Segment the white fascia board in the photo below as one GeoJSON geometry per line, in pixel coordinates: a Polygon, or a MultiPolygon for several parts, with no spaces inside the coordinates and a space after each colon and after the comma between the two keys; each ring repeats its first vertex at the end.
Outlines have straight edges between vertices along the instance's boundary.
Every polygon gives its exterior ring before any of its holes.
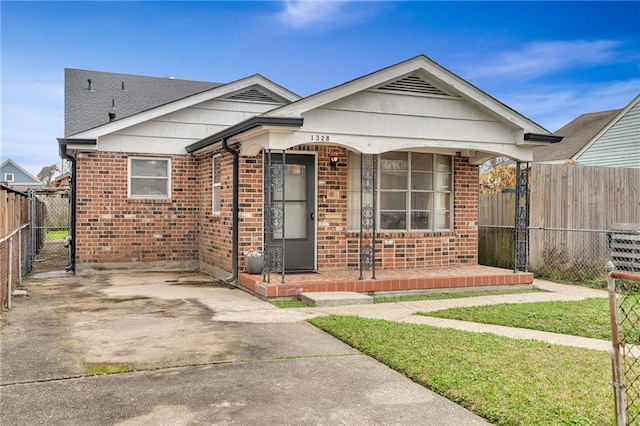
{"type": "MultiPolygon", "coordinates": [[[[390,138],[386,136],[338,135],[331,135],[329,142],[322,145],[345,147],[358,153],[373,154],[379,154],[392,151],[414,151],[433,152],[453,154],[463,151],[473,151],[480,155],[489,155],[489,158],[504,156],[517,161],[532,162],[533,154],[531,148],[507,143],[499,143],[464,141],[448,140],[434,140],[411,138],[390,138]]],[[[310,133],[287,129],[266,129],[262,128],[243,133],[240,137],[233,137],[229,142],[241,142],[241,155],[255,155],[262,149],[286,150],[292,147],[309,143],[308,137],[310,133]]]]}
{"type": "Polygon", "coordinates": [[[486,94],[479,89],[442,67],[423,56],[420,56],[384,69],[305,98],[286,106],[280,107],[264,114],[266,116],[278,116],[299,117],[304,113],[358,92],[374,88],[384,83],[421,70],[437,80],[437,84],[450,91],[492,113],[499,118],[523,130],[523,133],[536,133],[549,134],[549,131],[486,94]]]}
{"type": "Polygon", "coordinates": [[[98,150],[98,142],[97,140],[96,144],[91,145],[83,144],[79,144],[67,143],[66,148],[68,151],[83,152],[94,152],[98,150]]]}
{"type": "Polygon", "coordinates": [[[215,99],[248,87],[258,84],[271,91],[293,102],[301,98],[297,95],[274,83],[260,75],[256,74],[234,82],[219,86],[210,90],[157,107],[98,127],[71,136],[67,139],[97,139],[101,136],[115,132],[153,119],[209,100],[215,99]]]}
{"type": "Polygon", "coordinates": [[[640,102],[640,93],[635,98],[606,125],[588,142],[575,154],[570,159],[576,161],[586,151],[599,139],[621,119],[635,106],[640,102]]]}

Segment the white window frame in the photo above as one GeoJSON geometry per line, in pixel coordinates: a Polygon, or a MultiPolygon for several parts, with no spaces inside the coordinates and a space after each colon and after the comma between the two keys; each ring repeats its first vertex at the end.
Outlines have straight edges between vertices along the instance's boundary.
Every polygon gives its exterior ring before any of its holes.
{"type": "Polygon", "coordinates": [[[10,173],[8,172],[4,174],[4,181],[7,182],[14,182],[15,178],[15,177],[14,173],[10,173]]]}
{"type": "Polygon", "coordinates": [[[170,199],[172,186],[171,183],[172,167],[171,158],[163,157],[140,157],[136,156],[134,157],[128,157],[128,198],[135,199],[170,199]],[[158,161],[166,162],[167,166],[167,177],[140,176],[132,176],[132,162],[135,160],[158,161]],[[166,195],[150,194],[145,194],[141,195],[132,193],[132,180],[137,178],[154,179],[166,179],[166,195]]]}
{"type": "MultiPolygon", "coordinates": [[[[411,229],[411,159],[411,153],[409,152],[407,158],[408,162],[407,177],[407,189],[397,190],[397,192],[405,193],[407,198],[406,202],[405,211],[407,217],[405,229],[385,229],[381,227],[381,222],[380,217],[381,207],[380,203],[381,197],[381,172],[382,162],[378,161],[376,173],[376,190],[377,200],[376,217],[377,231],[382,232],[393,232],[416,233],[430,232],[434,233],[439,232],[452,232],[454,229],[454,185],[455,173],[454,156],[446,154],[429,153],[432,157],[433,164],[432,179],[433,184],[432,189],[424,190],[419,190],[419,192],[426,192],[432,194],[431,227],[426,229],[411,229]],[[440,190],[436,188],[437,180],[436,159],[439,154],[450,158],[450,190],[440,190]],[[448,227],[442,228],[437,228],[436,214],[449,210],[448,227]],[[449,194],[449,204],[446,209],[437,209],[436,201],[438,194],[449,194]]],[[[354,183],[354,187],[348,186],[348,192],[349,196],[357,196],[357,200],[350,200],[351,209],[356,208],[360,211],[360,204],[359,181],[354,183]]],[[[360,164],[358,159],[358,164],[353,166],[349,163],[348,170],[353,171],[360,169],[360,164]]],[[[349,230],[353,232],[359,231],[359,228],[353,229],[353,226],[348,226],[349,230]]],[[[370,200],[365,200],[365,203],[370,203],[370,200]]]]}
{"type": "MultiPolygon", "coordinates": [[[[212,161],[212,213],[217,215],[221,214],[221,209],[222,201],[221,194],[222,188],[221,181],[216,182],[216,177],[220,180],[221,176],[216,176],[216,164],[215,166],[216,161],[220,161],[220,170],[222,166],[221,159],[222,161],[222,156],[219,154],[213,156],[212,161]],[[218,199],[218,204],[216,207],[216,191],[219,194],[218,199]]],[[[223,173],[218,173],[221,175],[223,173]]]]}

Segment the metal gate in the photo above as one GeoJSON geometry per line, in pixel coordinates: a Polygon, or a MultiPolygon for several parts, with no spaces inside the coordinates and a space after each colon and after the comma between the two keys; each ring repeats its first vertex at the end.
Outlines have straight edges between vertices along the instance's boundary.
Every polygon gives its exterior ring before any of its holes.
{"type": "Polygon", "coordinates": [[[623,426],[640,424],[640,275],[625,272],[613,271],[613,263],[607,263],[608,276],[608,284],[611,330],[612,334],[612,359],[613,381],[617,426],[623,426]]]}
{"type": "Polygon", "coordinates": [[[45,189],[33,191],[31,195],[34,200],[40,201],[40,208],[33,210],[34,214],[42,216],[33,222],[32,231],[39,241],[40,250],[33,265],[33,273],[56,271],[64,271],[70,260],[69,248],[70,244],[70,191],[66,189],[45,189]]]}

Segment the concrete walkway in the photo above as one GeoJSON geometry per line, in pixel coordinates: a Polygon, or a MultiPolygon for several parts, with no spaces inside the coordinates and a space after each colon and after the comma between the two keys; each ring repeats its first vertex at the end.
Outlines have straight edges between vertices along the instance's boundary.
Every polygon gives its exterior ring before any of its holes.
{"type": "Polygon", "coordinates": [[[287,425],[292,424],[389,425],[424,424],[444,426],[486,424],[483,419],[412,381],[303,321],[311,317],[334,314],[351,315],[485,332],[608,351],[609,342],[413,315],[419,311],[431,311],[451,307],[606,297],[606,292],[539,281],[534,284],[545,292],[430,301],[288,309],[280,309],[241,290],[213,284],[210,277],[195,273],[108,273],[89,276],[44,275],[24,281],[28,296],[17,297],[0,330],[0,417],[3,424],[72,424],[85,425],[206,424],[287,425]],[[126,374],[94,375],[91,368],[126,366],[126,374]]]}
{"type": "Polygon", "coordinates": [[[243,291],[213,283],[210,277],[194,273],[114,273],[89,276],[49,276],[24,280],[28,296],[16,297],[0,331],[0,423],[10,425],[52,424],[69,425],[181,425],[204,424],[229,425],[419,425],[450,426],[487,424],[485,420],[303,321],[315,313],[278,308],[243,291]],[[102,375],[98,372],[116,368],[127,373],[102,375]]]}
{"type": "Polygon", "coordinates": [[[298,308],[297,310],[312,316],[336,314],[337,315],[351,315],[369,318],[417,324],[421,324],[477,332],[485,332],[513,338],[538,340],[554,344],[564,345],[604,351],[608,351],[612,348],[610,341],[532,330],[462,321],[415,315],[416,312],[428,312],[457,307],[463,307],[510,303],[520,303],[581,300],[589,298],[608,298],[608,292],[579,286],[559,284],[536,279],[533,285],[544,292],[474,297],[426,301],[388,303],[369,305],[354,305],[308,308],[298,308]]]}

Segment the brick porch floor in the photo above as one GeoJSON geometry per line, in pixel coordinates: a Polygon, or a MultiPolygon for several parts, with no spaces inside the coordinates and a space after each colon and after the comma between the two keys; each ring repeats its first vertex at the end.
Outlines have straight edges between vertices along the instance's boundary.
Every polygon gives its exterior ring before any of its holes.
{"type": "Polygon", "coordinates": [[[285,283],[281,284],[282,276],[278,274],[271,274],[270,283],[265,282],[262,275],[253,275],[240,272],[239,281],[240,286],[265,298],[294,297],[304,292],[342,291],[372,293],[389,291],[442,289],[487,286],[503,286],[529,284],[533,283],[533,274],[521,272],[515,273],[510,270],[478,265],[466,265],[424,269],[382,270],[376,271],[376,280],[371,280],[371,272],[364,272],[364,280],[359,280],[359,270],[333,270],[302,274],[285,274],[285,283]]]}

